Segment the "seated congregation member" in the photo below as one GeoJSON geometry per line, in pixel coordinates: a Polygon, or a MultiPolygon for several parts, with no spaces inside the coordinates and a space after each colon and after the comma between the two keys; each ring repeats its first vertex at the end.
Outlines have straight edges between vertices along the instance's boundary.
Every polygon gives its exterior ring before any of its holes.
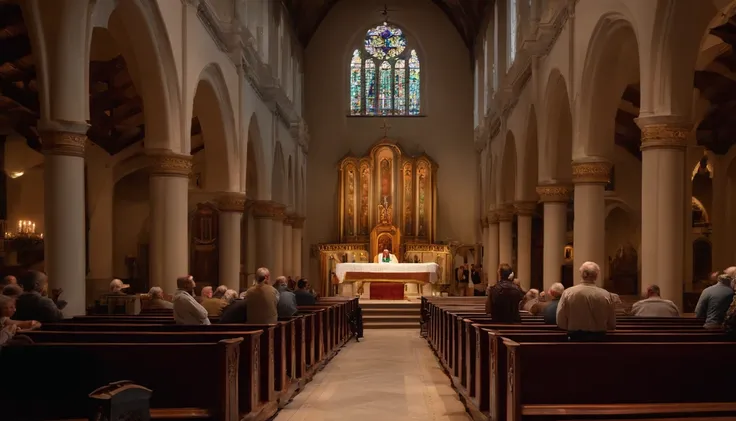
{"type": "Polygon", "coordinates": [[[238,296],[238,292],[234,290],[230,289],[228,289],[225,293],[222,299],[226,304],[226,306],[230,304],[239,298],[238,296]]]}
{"type": "Polygon", "coordinates": [[[16,336],[16,332],[34,329],[41,327],[41,323],[35,320],[23,321],[10,320],[16,311],[15,299],[5,295],[0,295],[0,346],[14,344],[19,344],[28,342],[32,343],[29,338],[16,336]]]}
{"type": "Polygon", "coordinates": [[[559,283],[554,283],[545,295],[543,301],[540,292],[540,300],[530,308],[530,313],[534,315],[542,315],[545,324],[556,325],[557,323],[556,316],[558,304],[564,290],[563,284],[559,283]]]}
{"type": "Polygon", "coordinates": [[[123,283],[120,279],[113,279],[109,286],[109,291],[108,295],[120,295],[122,296],[127,295],[125,291],[127,289],[131,286],[123,283]]]}
{"type": "Polygon", "coordinates": [[[279,298],[279,293],[271,284],[270,273],[268,269],[261,267],[256,272],[256,280],[257,284],[248,289],[245,296],[247,314],[246,319],[248,323],[257,324],[270,324],[277,323],[278,317],[278,313],[277,309],[279,298]]]}
{"type": "Polygon", "coordinates": [[[17,280],[15,276],[9,275],[4,277],[0,280],[0,287],[5,287],[5,286],[14,284],[17,285],[17,280]]]}
{"type": "Polygon", "coordinates": [[[297,282],[297,288],[294,292],[295,297],[297,306],[312,306],[316,304],[316,299],[315,295],[310,292],[308,282],[306,279],[299,279],[297,282]]]}
{"type": "Polygon", "coordinates": [[[206,309],[194,299],[193,295],[196,284],[192,276],[182,277],[177,279],[177,289],[173,299],[173,312],[174,318],[177,324],[190,325],[211,325],[210,320],[208,318],[206,309]]]}
{"type": "Polygon", "coordinates": [[[218,299],[222,299],[227,291],[228,291],[228,287],[224,285],[219,285],[211,296],[212,297],[218,299]]]}
{"type": "Polygon", "coordinates": [[[164,297],[162,288],[158,287],[152,287],[149,292],[150,298],[147,309],[173,309],[173,303],[165,300],[164,297]]]}
{"type": "Polygon", "coordinates": [[[226,307],[224,309],[219,319],[219,324],[247,323],[247,307],[245,299],[241,298],[235,300],[226,307]]]}
{"type": "Polygon", "coordinates": [[[731,286],[733,279],[729,274],[724,273],[717,276],[717,283],[704,289],[699,299],[695,309],[695,313],[696,317],[705,319],[704,327],[709,329],[713,328],[717,329],[721,327],[729,307],[734,297],[734,290],[731,286]]]}
{"type": "Polygon", "coordinates": [[[279,293],[279,299],[277,309],[278,317],[289,317],[294,316],[297,312],[297,303],[295,294],[288,290],[287,279],[282,276],[276,279],[276,287],[279,293]]]}
{"type": "Polygon", "coordinates": [[[615,330],[616,324],[615,306],[611,294],[604,289],[596,286],[595,282],[600,274],[600,268],[595,262],[584,262],[579,269],[582,282],[563,291],[557,307],[556,315],[558,328],[568,331],[569,340],[589,341],[602,340],[608,330],[615,330]]]}
{"type": "Polygon", "coordinates": [[[635,303],[633,305],[631,309],[631,314],[634,316],[645,317],[679,317],[680,313],[678,308],[672,301],[661,298],[660,288],[656,285],[652,285],[647,288],[646,294],[646,298],[635,303]]]}
{"type": "MultiPolygon", "coordinates": [[[[52,299],[46,296],[48,285],[47,277],[44,273],[36,271],[29,271],[22,276],[20,280],[25,292],[19,296],[16,301],[16,312],[12,319],[25,321],[30,320],[36,320],[42,323],[51,323],[61,321],[64,317],[56,302],[52,299]]],[[[56,294],[57,298],[61,291],[57,289],[56,294]]]]}
{"type": "Polygon", "coordinates": [[[524,296],[524,294],[519,286],[513,282],[514,278],[514,274],[510,265],[504,263],[500,265],[498,272],[499,281],[494,285],[488,287],[486,303],[486,313],[491,315],[493,323],[521,323],[521,318],[519,312],[519,305],[524,296]]]}
{"type": "Polygon", "coordinates": [[[19,285],[15,284],[10,284],[5,286],[2,290],[2,295],[4,295],[12,297],[17,299],[23,292],[23,290],[19,285]]]}
{"type": "Polygon", "coordinates": [[[223,310],[228,304],[222,297],[218,298],[214,297],[213,290],[211,286],[207,286],[201,289],[201,293],[202,299],[200,303],[205,309],[208,313],[208,317],[217,317],[221,315],[223,310]]]}
{"type": "Polygon", "coordinates": [[[524,296],[520,305],[520,310],[529,312],[533,306],[539,302],[540,295],[539,290],[535,289],[529,289],[524,296]]]}

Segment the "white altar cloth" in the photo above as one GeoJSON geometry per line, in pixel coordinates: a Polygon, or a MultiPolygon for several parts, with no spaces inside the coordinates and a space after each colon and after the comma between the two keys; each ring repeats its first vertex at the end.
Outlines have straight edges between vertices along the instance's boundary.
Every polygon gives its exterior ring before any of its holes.
{"type": "Polygon", "coordinates": [[[439,265],[436,263],[403,263],[389,264],[367,263],[336,263],[335,274],[341,284],[346,278],[355,279],[360,279],[356,277],[365,274],[362,280],[369,281],[377,279],[386,280],[395,280],[401,282],[420,280],[410,275],[420,275],[419,278],[428,278],[429,282],[433,284],[437,282],[438,278],[439,265]],[[396,275],[395,279],[392,279],[392,275],[396,275]],[[349,272],[352,276],[346,276],[349,272]]]}

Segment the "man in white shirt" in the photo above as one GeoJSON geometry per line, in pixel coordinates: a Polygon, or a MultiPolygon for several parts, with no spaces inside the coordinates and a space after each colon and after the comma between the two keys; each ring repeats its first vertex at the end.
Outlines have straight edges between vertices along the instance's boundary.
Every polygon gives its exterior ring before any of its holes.
{"type": "Polygon", "coordinates": [[[662,299],[660,295],[660,288],[656,285],[652,285],[648,287],[646,295],[647,298],[636,302],[632,305],[631,313],[633,316],[646,317],[679,317],[680,313],[678,308],[672,301],[668,300],[662,299]]]}
{"type": "Polygon", "coordinates": [[[390,253],[388,249],[384,249],[382,253],[376,256],[375,261],[376,263],[383,264],[394,263],[398,263],[398,261],[395,255],[391,253],[390,253]]]}
{"type": "Polygon", "coordinates": [[[182,277],[177,279],[177,290],[173,298],[173,310],[174,318],[177,324],[192,325],[210,325],[207,310],[193,298],[194,288],[196,285],[192,276],[182,277]]]}
{"type": "Polygon", "coordinates": [[[569,340],[588,341],[600,340],[605,337],[606,331],[615,330],[616,325],[615,306],[611,294],[606,290],[595,285],[596,280],[600,273],[600,268],[595,262],[586,262],[580,267],[581,283],[564,290],[559,302],[556,315],[558,328],[568,331],[569,340]]]}

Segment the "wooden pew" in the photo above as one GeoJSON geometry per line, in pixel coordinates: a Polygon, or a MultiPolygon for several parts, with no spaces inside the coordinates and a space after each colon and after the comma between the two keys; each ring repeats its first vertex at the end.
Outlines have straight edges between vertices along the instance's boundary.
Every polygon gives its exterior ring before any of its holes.
{"type": "Polygon", "coordinates": [[[736,376],[736,362],[732,359],[736,352],[736,342],[689,343],[659,343],[653,342],[631,343],[521,343],[504,339],[506,349],[507,385],[505,398],[508,406],[507,420],[514,421],[551,419],[562,420],[585,417],[592,418],[603,416],[612,419],[687,417],[697,419],[719,416],[736,416],[736,404],[733,398],[733,380],[736,376]],[[548,371],[551,360],[565,372],[554,375],[539,375],[548,371]]]}
{"type": "Polygon", "coordinates": [[[3,419],[17,421],[86,418],[89,414],[88,394],[99,386],[123,379],[129,379],[153,390],[151,406],[158,409],[157,417],[173,419],[202,419],[222,421],[239,421],[237,376],[240,360],[239,355],[241,339],[237,338],[211,343],[142,344],[110,343],[40,344],[4,347],[0,356],[4,380],[0,386],[0,402],[3,408],[3,419]],[[192,366],[192,361],[209,361],[211,370],[198,369],[192,366]]]}

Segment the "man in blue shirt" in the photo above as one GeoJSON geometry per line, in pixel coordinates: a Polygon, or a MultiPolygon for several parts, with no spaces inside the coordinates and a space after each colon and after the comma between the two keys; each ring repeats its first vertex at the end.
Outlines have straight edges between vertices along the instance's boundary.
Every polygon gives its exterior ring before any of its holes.
{"type": "Polygon", "coordinates": [[[720,328],[734,296],[734,291],[731,285],[733,278],[726,273],[718,275],[716,284],[704,289],[700,297],[695,310],[696,317],[701,318],[705,318],[704,328],[720,328]]]}

